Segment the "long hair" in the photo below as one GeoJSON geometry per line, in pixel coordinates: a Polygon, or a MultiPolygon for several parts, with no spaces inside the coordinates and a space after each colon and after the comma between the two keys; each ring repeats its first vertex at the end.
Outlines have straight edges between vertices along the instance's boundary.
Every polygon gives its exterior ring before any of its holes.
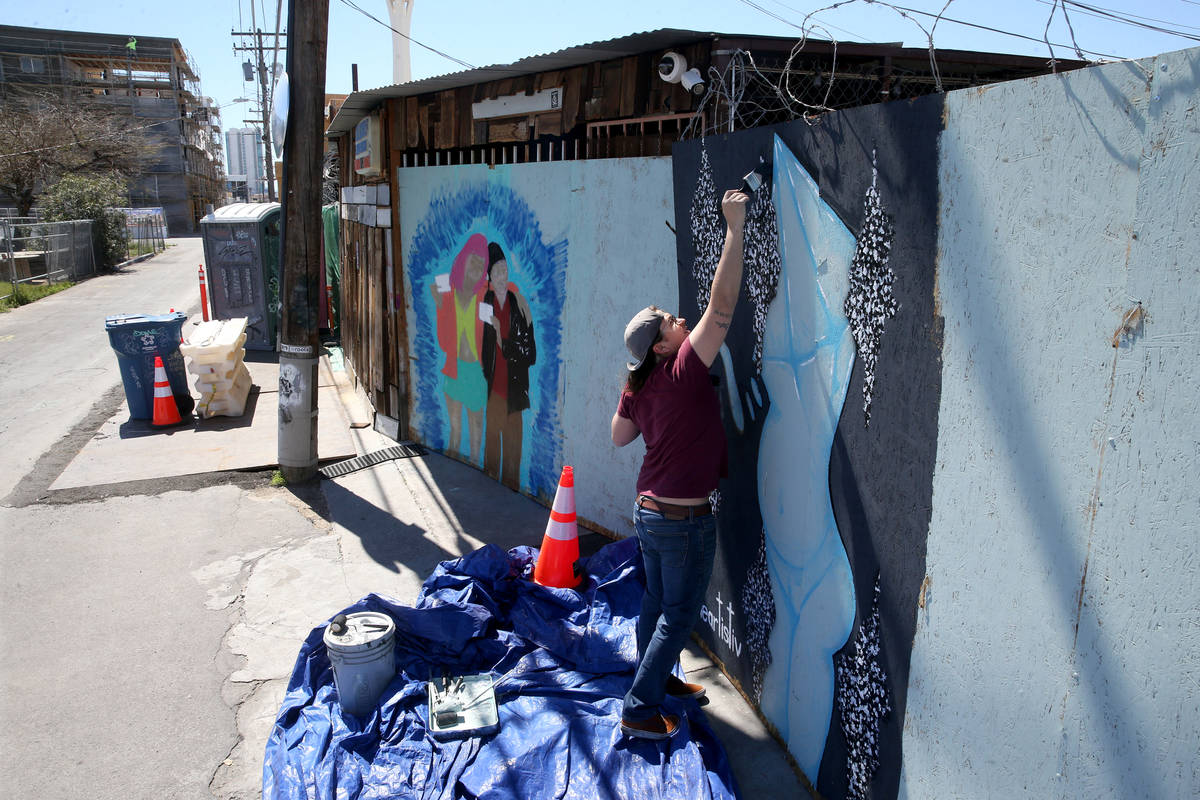
{"type": "Polygon", "coordinates": [[[638,393],[644,386],[658,362],[657,354],[652,349],[662,338],[660,329],[656,334],[644,359],[638,368],[628,372],[625,386],[625,390],[633,394],[638,393]]]}
{"type": "Polygon", "coordinates": [[[470,255],[478,255],[486,265],[488,257],[488,243],[486,238],[483,234],[477,233],[470,236],[460,252],[455,258],[451,269],[450,278],[451,288],[456,291],[467,288],[473,293],[478,292],[481,285],[486,279],[486,270],[481,276],[476,285],[471,287],[463,287],[467,260],[470,255]]]}

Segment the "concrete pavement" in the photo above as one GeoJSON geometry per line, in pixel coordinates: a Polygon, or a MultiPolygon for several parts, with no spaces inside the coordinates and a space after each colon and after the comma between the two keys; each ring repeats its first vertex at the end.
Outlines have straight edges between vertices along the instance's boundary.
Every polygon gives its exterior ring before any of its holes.
{"type": "MultiPolygon", "coordinates": [[[[295,489],[269,487],[270,471],[211,473],[107,482],[116,476],[96,469],[82,487],[52,488],[82,454],[120,460],[133,441],[116,436],[96,439],[124,401],[113,356],[102,327],[105,314],[189,307],[200,240],[182,240],[164,255],[138,265],[137,275],[103,276],[0,318],[0,384],[0,408],[9,410],[0,438],[0,634],[5,644],[0,679],[9,688],[0,702],[0,795],[44,798],[215,797],[245,800],[259,796],[263,749],[300,644],[312,628],[369,591],[411,602],[434,565],[487,544],[539,544],[548,509],[439,454],[388,462],[338,478],[295,489]]],[[[724,742],[744,797],[804,795],[780,748],[735,690],[700,652],[686,655],[684,669],[709,687],[708,717],[724,742]]],[[[371,429],[351,429],[347,420],[369,418],[369,410],[345,381],[346,373],[331,371],[341,403],[321,406],[321,417],[339,422],[358,453],[371,452],[393,443],[371,429]]],[[[589,552],[607,541],[585,531],[580,544],[589,552]]],[[[247,436],[247,428],[231,426],[223,436],[247,436]]],[[[255,415],[251,428],[274,424],[255,415]]]]}

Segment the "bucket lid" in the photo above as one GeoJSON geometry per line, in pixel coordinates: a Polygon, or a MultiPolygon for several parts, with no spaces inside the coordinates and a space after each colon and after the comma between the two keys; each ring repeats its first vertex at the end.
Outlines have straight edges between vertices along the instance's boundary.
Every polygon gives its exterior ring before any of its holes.
{"type": "Polygon", "coordinates": [[[127,325],[159,324],[163,325],[178,321],[186,321],[187,316],[184,312],[176,311],[158,315],[144,314],[121,314],[106,316],[105,321],[105,330],[110,330],[127,325]]]}
{"type": "Polygon", "coordinates": [[[359,612],[335,617],[326,628],[323,639],[327,647],[342,653],[369,650],[382,644],[394,637],[395,623],[388,615],[377,612],[359,612]]]}

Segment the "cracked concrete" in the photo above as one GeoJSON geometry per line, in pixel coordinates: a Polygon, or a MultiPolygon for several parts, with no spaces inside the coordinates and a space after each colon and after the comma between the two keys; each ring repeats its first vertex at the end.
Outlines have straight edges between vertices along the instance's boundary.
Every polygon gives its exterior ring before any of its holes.
{"type": "MultiPolygon", "coordinates": [[[[6,658],[0,666],[0,681],[11,687],[0,710],[0,786],[5,796],[28,796],[33,787],[40,798],[75,798],[86,785],[89,798],[196,798],[207,785],[215,769],[237,745],[233,717],[248,693],[227,685],[234,660],[223,645],[245,616],[242,580],[252,587],[255,571],[238,568],[256,553],[259,560],[299,543],[332,539],[284,501],[243,502],[244,490],[231,485],[193,491],[117,498],[73,505],[0,508],[0,545],[4,553],[0,600],[5,611],[6,658]],[[153,763],[129,763],[121,754],[154,753],[153,763]]],[[[287,675],[299,641],[293,638],[288,652],[277,657],[278,677],[287,675]]],[[[256,798],[258,779],[226,797],[256,798]]],[[[249,759],[261,765],[261,749],[249,759]]],[[[252,664],[256,655],[236,657],[252,664]]]]}

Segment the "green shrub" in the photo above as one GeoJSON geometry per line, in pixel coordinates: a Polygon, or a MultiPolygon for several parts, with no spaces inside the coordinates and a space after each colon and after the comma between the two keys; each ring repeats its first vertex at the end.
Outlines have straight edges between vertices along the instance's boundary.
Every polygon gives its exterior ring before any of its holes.
{"type": "Polygon", "coordinates": [[[118,177],[106,174],[69,174],[62,178],[38,199],[48,221],[91,220],[94,246],[99,268],[110,268],[124,260],[127,252],[127,233],[124,213],[112,209],[126,204],[126,183],[118,177]]]}
{"type": "Polygon", "coordinates": [[[0,312],[7,311],[13,308],[30,303],[47,296],[69,288],[75,284],[70,281],[64,281],[48,284],[32,284],[21,285],[15,289],[9,281],[0,281],[0,305],[0,312]]]}

